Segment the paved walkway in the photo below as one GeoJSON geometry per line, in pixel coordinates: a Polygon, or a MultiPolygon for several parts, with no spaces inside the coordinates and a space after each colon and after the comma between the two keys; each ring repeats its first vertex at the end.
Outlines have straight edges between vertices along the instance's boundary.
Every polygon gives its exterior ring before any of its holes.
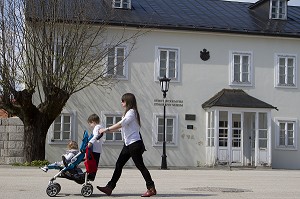
{"type": "MultiPolygon", "coordinates": [[[[277,170],[267,169],[241,170],[235,169],[231,170],[223,169],[191,169],[186,170],[172,169],[167,170],[153,169],[149,170],[156,184],[158,194],[152,198],[157,198],[176,199],[185,198],[194,199],[198,198],[209,199],[300,199],[300,170],[277,170]]],[[[50,199],[45,191],[49,181],[58,171],[50,170],[46,174],[38,168],[24,167],[0,166],[0,199],[50,199]]],[[[124,169],[121,178],[111,196],[106,196],[96,189],[96,185],[104,186],[111,177],[113,170],[112,168],[100,168],[96,178],[93,183],[94,191],[90,198],[129,198],[140,198],[140,196],[145,190],[145,184],[141,175],[138,170],[129,168],[124,169]]],[[[61,191],[56,197],[62,199],[84,198],[81,194],[81,185],[67,179],[57,178],[56,182],[60,183],[61,187],[61,191]]]]}

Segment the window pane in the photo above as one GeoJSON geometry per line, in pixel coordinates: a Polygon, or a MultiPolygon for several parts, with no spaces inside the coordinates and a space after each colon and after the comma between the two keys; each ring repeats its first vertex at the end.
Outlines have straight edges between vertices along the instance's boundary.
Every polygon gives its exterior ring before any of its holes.
{"type": "Polygon", "coordinates": [[[173,119],[166,119],[167,123],[166,121],[167,126],[171,126],[172,128],[173,124],[173,119]]]}
{"type": "Polygon", "coordinates": [[[267,138],[267,132],[265,129],[264,131],[260,130],[259,133],[259,138],[267,138]]]}
{"type": "Polygon", "coordinates": [[[293,146],[294,144],[294,139],[292,138],[288,138],[288,146],[293,146]]]}
{"type": "Polygon", "coordinates": [[[116,119],[115,123],[119,122],[120,120],[121,122],[122,117],[116,117],[116,119]]]}
{"type": "Polygon", "coordinates": [[[61,116],[58,116],[55,120],[54,122],[58,124],[62,123],[61,122],[61,116]]]}
{"type": "Polygon", "coordinates": [[[167,59],[167,51],[165,51],[161,50],[160,53],[160,60],[163,60],[165,63],[167,59]]]}
{"type": "Polygon", "coordinates": [[[280,145],[284,146],[285,144],[285,139],[284,138],[280,138],[279,142],[279,146],[280,145]]]}
{"type": "Polygon", "coordinates": [[[240,64],[240,56],[238,55],[234,55],[234,64],[240,64]]]}
{"type": "Polygon", "coordinates": [[[66,131],[70,132],[71,128],[70,130],[70,124],[64,124],[63,126],[63,130],[66,131]]]}
{"type": "Polygon", "coordinates": [[[66,123],[70,124],[71,122],[71,117],[67,115],[65,115],[64,117],[64,121],[65,125],[66,123]]]}
{"type": "Polygon", "coordinates": [[[267,140],[259,140],[259,148],[267,148],[267,140]]]}
{"type": "Polygon", "coordinates": [[[65,140],[69,140],[70,138],[70,132],[69,131],[67,132],[63,132],[63,139],[65,140]]]}
{"type": "Polygon", "coordinates": [[[166,143],[167,142],[171,143],[173,140],[172,139],[172,135],[168,135],[167,133],[166,143]]]}
{"type": "Polygon", "coordinates": [[[285,58],[279,58],[279,66],[285,66],[285,58]]]}
{"type": "Polygon", "coordinates": [[[294,59],[292,58],[288,58],[287,61],[287,66],[292,67],[294,66],[294,59]]]}
{"type": "Polygon", "coordinates": [[[121,76],[126,76],[124,75],[124,71],[123,68],[124,70],[123,62],[121,62],[121,65],[119,62],[116,68],[116,75],[121,76]]]}
{"type": "Polygon", "coordinates": [[[113,117],[106,117],[106,126],[108,127],[112,125],[113,123],[113,117]]]}
{"type": "Polygon", "coordinates": [[[242,58],[243,72],[248,72],[249,58],[249,56],[243,56],[242,58]]]}
{"type": "Polygon", "coordinates": [[[105,134],[106,136],[106,140],[113,140],[113,134],[111,133],[107,133],[105,134]]]}
{"type": "Polygon", "coordinates": [[[122,140],[122,136],[121,133],[114,133],[115,135],[115,139],[118,140],[122,140]]]}
{"type": "Polygon", "coordinates": [[[107,73],[111,75],[114,74],[114,69],[115,65],[114,67],[115,63],[114,65],[115,53],[114,48],[109,48],[108,53],[108,59],[107,68],[108,66],[107,71],[108,69],[107,73]]]}
{"type": "Polygon", "coordinates": [[[60,140],[60,132],[54,132],[53,137],[55,140],[60,140]]]}
{"type": "Polygon", "coordinates": [[[61,124],[59,123],[57,124],[56,122],[54,125],[54,131],[59,131],[60,133],[61,129],[61,124]]]}
{"type": "Polygon", "coordinates": [[[259,113],[259,129],[267,129],[267,114],[265,113],[259,113]]]}
{"type": "Polygon", "coordinates": [[[294,128],[294,124],[292,123],[287,123],[287,128],[288,130],[292,130],[293,132],[294,128]]]}

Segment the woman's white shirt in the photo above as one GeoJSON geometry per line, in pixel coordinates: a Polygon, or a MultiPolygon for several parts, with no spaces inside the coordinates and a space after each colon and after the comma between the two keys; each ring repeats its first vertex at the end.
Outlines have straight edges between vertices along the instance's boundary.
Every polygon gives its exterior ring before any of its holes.
{"type": "Polygon", "coordinates": [[[122,126],[121,130],[125,145],[127,146],[139,140],[141,140],[139,133],[140,129],[140,126],[139,126],[136,114],[136,111],[133,109],[131,109],[127,111],[125,115],[120,122],[121,126],[122,126]]]}

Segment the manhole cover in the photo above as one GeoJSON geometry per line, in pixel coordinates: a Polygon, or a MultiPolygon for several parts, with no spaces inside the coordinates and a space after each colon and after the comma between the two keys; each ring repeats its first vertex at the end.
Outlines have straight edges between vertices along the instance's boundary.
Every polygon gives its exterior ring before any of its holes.
{"type": "Polygon", "coordinates": [[[232,188],[216,187],[197,187],[193,188],[186,188],[183,190],[195,191],[199,191],[216,192],[229,192],[233,193],[248,192],[252,192],[252,190],[246,189],[232,188]]]}

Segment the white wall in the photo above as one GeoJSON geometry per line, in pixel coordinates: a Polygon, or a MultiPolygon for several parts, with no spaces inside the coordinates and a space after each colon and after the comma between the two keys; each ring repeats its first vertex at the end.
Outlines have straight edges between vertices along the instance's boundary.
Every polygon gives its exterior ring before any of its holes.
{"type": "MultiPolygon", "coordinates": [[[[130,56],[128,60],[129,70],[129,79],[125,81],[120,81],[110,90],[105,90],[99,87],[93,86],[71,97],[66,109],[77,111],[78,119],[78,132],[80,141],[83,130],[87,128],[86,118],[92,113],[101,114],[101,111],[123,111],[120,103],[121,95],[129,91],[136,95],[142,123],[141,131],[148,151],[144,155],[146,165],[153,166],[160,166],[161,162],[162,147],[152,147],[152,127],[153,113],[163,113],[163,107],[154,106],[154,99],[162,99],[159,82],[154,82],[154,70],[155,46],[180,47],[181,73],[181,83],[171,83],[166,99],[183,100],[183,107],[167,107],[167,113],[175,113],[179,114],[178,147],[167,147],[167,156],[168,166],[202,166],[205,162],[205,112],[200,105],[224,88],[240,88],[244,90],[250,95],[279,108],[279,111],[272,111],[272,117],[287,117],[300,118],[298,102],[300,98],[299,89],[279,89],[274,87],[274,53],[284,53],[300,55],[300,38],[288,39],[290,38],[247,36],[210,33],[189,32],[179,31],[167,31],[153,30],[140,38],[137,44],[137,48],[130,56]],[[254,87],[229,87],[229,54],[230,50],[247,51],[253,52],[254,72],[254,87]],[[200,53],[205,47],[210,53],[210,58],[207,62],[200,59],[200,53]],[[196,121],[185,121],[185,114],[196,114],[196,121]],[[186,127],[189,123],[194,125],[194,129],[189,131],[186,127]]],[[[300,168],[300,158],[294,158],[300,155],[299,151],[283,151],[273,150],[273,167],[278,168],[289,167],[300,168]]],[[[104,144],[104,150],[100,161],[100,165],[114,165],[122,146],[111,146],[104,144]]],[[[47,146],[47,158],[52,159],[57,150],[50,150],[51,147],[47,146]]],[[[271,141],[274,143],[274,136],[271,141]]],[[[297,75],[299,76],[299,69],[297,75]]]]}

